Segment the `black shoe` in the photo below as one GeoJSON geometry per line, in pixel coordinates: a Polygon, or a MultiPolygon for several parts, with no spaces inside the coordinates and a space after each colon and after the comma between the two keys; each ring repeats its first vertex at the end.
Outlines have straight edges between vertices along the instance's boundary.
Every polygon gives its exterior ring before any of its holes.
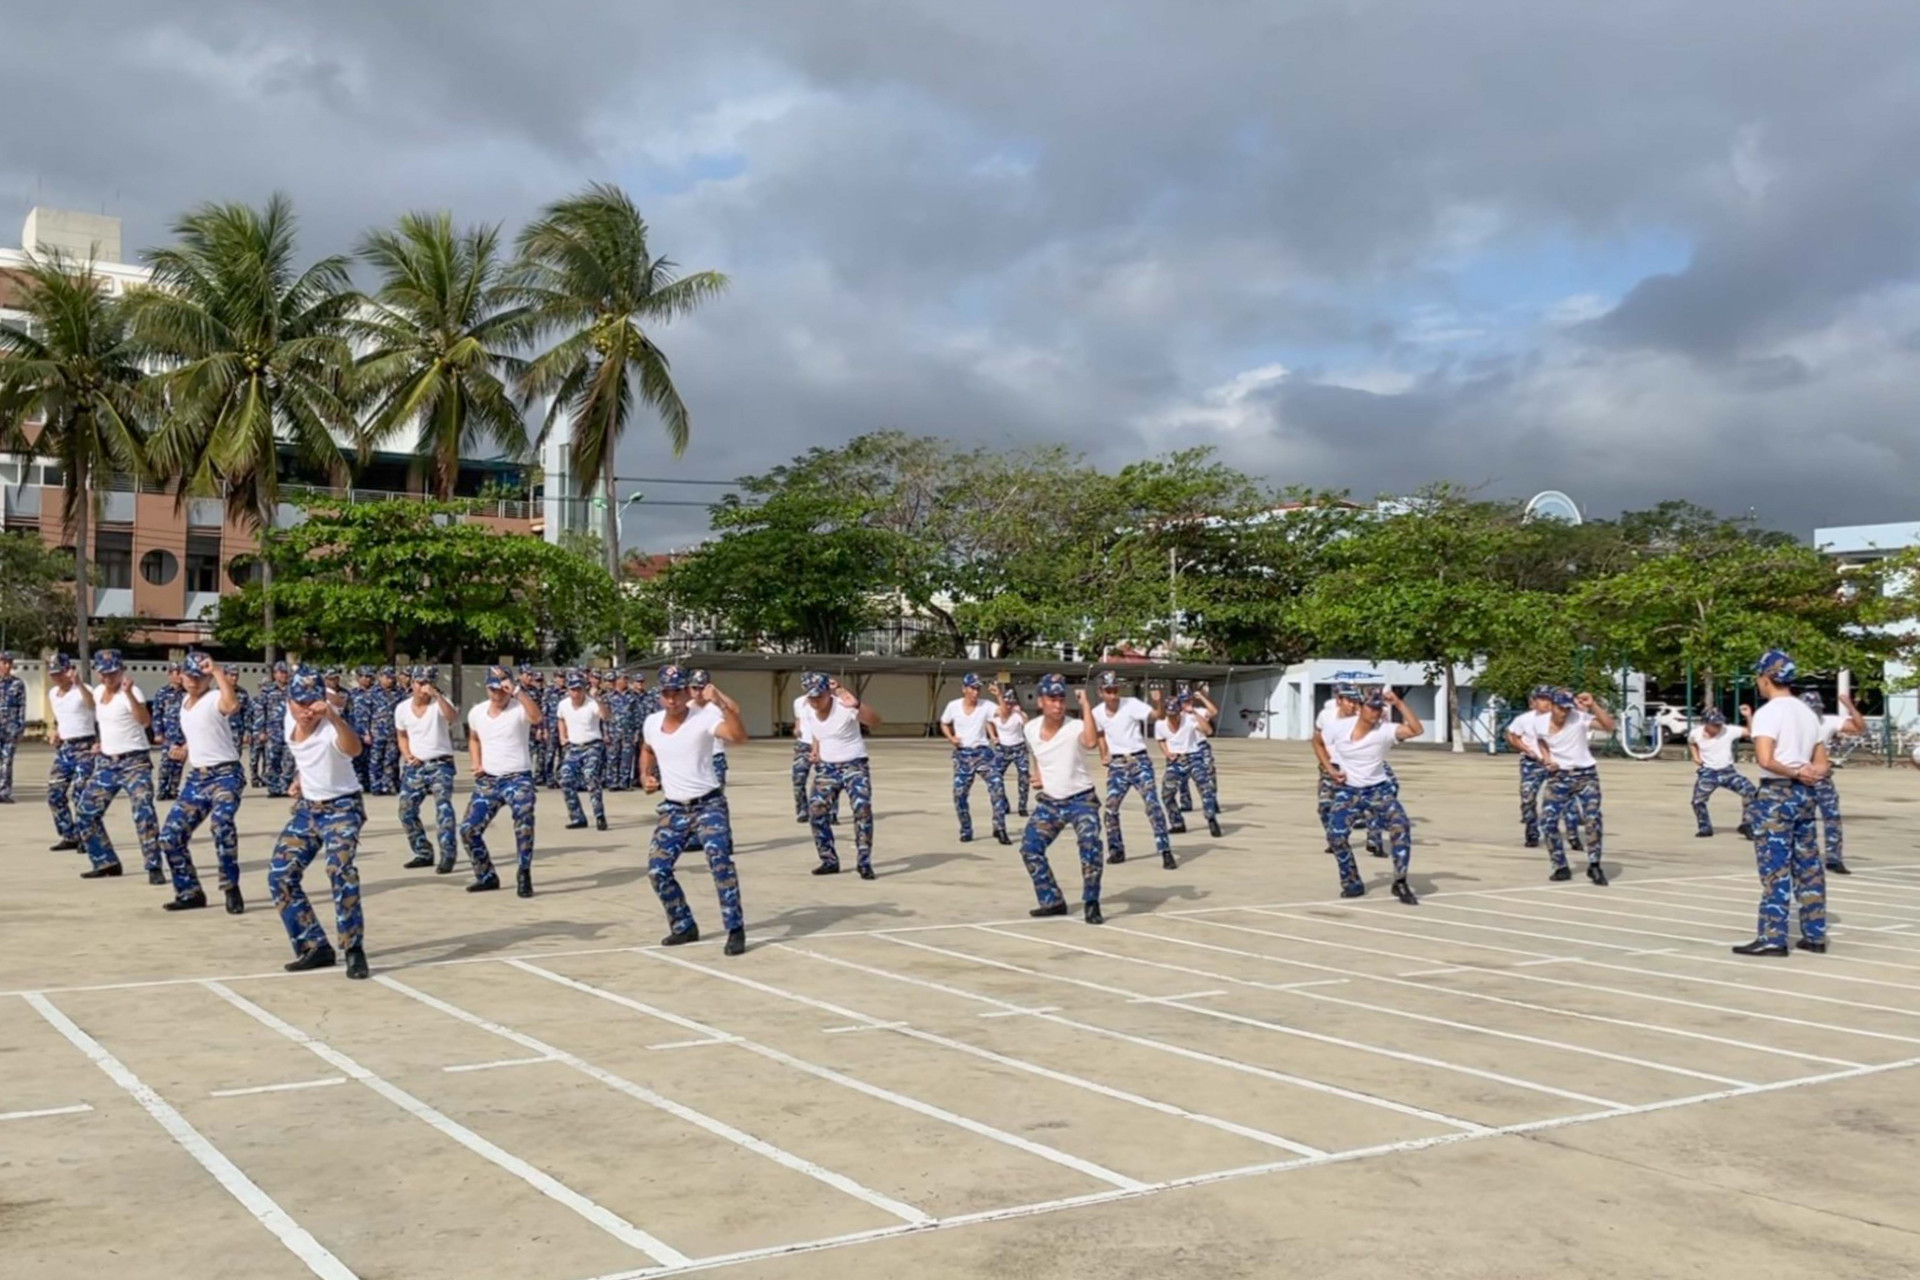
{"type": "Polygon", "coordinates": [[[1744,822],[1737,827],[1737,834],[1745,838],[1749,839],[1753,838],[1753,833],[1750,824],[1744,822]]]}
{"type": "Polygon", "coordinates": [[[1017,816],[1025,817],[1029,816],[1028,808],[1022,807],[1017,810],[1017,816]]]}
{"type": "Polygon", "coordinates": [[[1222,830],[1219,822],[1217,818],[1209,818],[1207,822],[1210,835],[1215,838],[1222,838],[1222,830]]]}
{"type": "Polygon", "coordinates": [[[1826,872],[1842,875],[1852,875],[1851,871],[1843,861],[1829,861],[1824,864],[1826,872]]]}
{"type": "Polygon", "coordinates": [[[670,932],[661,942],[661,946],[675,946],[698,942],[700,935],[696,926],[683,933],[679,932],[670,932]]]}
{"type": "Polygon", "coordinates": [[[516,888],[517,896],[524,898],[529,898],[533,896],[533,884],[530,869],[521,869],[517,872],[516,881],[516,888]]]}
{"type": "Polygon", "coordinates": [[[1817,942],[1802,937],[1793,943],[1793,948],[1823,955],[1827,950],[1827,943],[1823,941],[1817,942]]]}
{"type": "Polygon", "coordinates": [[[971,843],[975,837],[970,833],[961,833],[958,837],[959,843],[971,843]]]}
{"type": "Polygon", "coordinates": [[[1345,898],[1357,898],[1365,895],[1366,890],[1364,883],[1355,883],[1343,886],[1340,897],[1345,898]]]}
{"type": "Polygon", "coordinates": [[[565,830],[586,829],[589,824],[585,819],[574,821],[570,821],[563,825],[565,830]]]}
{"type": "Polygon", "coordinates": [[[810,821],[810,816],[804,813],[796,814],[796,823],[806,826],[810,821]]]}
{"type": "Polygon", "coordinates": [[[50,846],[50,851],[72,851],[81,847],[76,839],[64,838],[50,846]]]}
{"type": "Polygon", "coordinates": [[[1095,902],[1085,905],[1083,916],[1085,923],[1096,925],[1104,924],[1104,918],[1099,903],[1095,902]]]}
{"type": "Polygon", "coordinates": [[[1605,887],[1609,882],[1601,864],[1596,862],[1588,864],[1587,875],[1590,881],[1598,886],[1605,887]]]}
{"type": "Polygon", "coordinates": [[[207,907],[207,900],[203,890],[195,890],[188,894],[163,904],[163,910],[172,911],[181,911],[207,907]]]}
{"type": "Polygon", "coordinates": [[[607,819],[603,816],[595,818],[595,828],[600,831],[607,831],[609,827],[607,819]]]}
{"type": "Polygon", "coordinates": [[[857,871],[859,878],[870,881],[876,879],[876,874],[870,865],[864,865],[858,867],[857,871]]]}
{"type": "Polygon", "coordinates": [[[369,971],[363,948],[357,946],[346,948],[346,957],[345,976],[350,979],[363,980],[369,976],[369,971]]]}
{"type": "Polygon", "coordinates": [[[165,885],[169,883],[166,873],[156,867],[147,871],[147,876],[149,885],[165,885]]]}
{"type": "Polygon", "coordinates": [[[744,954],[747,949],[744,928],[736,928],[729,931],[723,951],[724,955],[735,956],[744,954]]]}
{"type": "Polygon", "coordinates": [[[1029,911],[1030,916],[1036,918],[1043,918],[1069,915],[1068,905],[1063,901],[1051,905],[1038,907],[1029,911]]]}
{"type": "Polygon", "coordinates": [[[1012,842],[1008,833],[1004,827],[997,827],[994,831],[994,836],[998,843],[1004,846],[1010,846],[1012,842]]]}
{"type": "Polygon", "coordinates": [[[1172,870],[1178,869],[1178,862],[1174,854],[1170,850],[1162,853],[1162,863],[1163,869],[1172,870]]]}
{"type": "Polygon", "coordinates": [[[1582,842],[1577,838],[1570,838],[1568,842],[1569,849],[1575,852],[1584,852],[1584,848],[1582,842]]]}
{"type": "Polygon", "coordinates": [[[1123,863],[1126,859],[1126,855],[1123,850],[1110,853],[1107,858],[1108,865],[1123,863]]]}
{"type": "Polygon", "coordinates": [[[87,872],[80,873],[80,878],[87,879],[118,877],[124,875],[122,864],[114,863],[102,867],[91,869],[87,872]]]}
{"type": "Polygon", "coordinates": [[[1169,822],[1168,829],[1171,834],[1187,834],[1187,828],[1184,822],[1169,822]]]}
{"type": "Polygon", "coordinates": [[[298,972],[335,966],[336,954],[330,945],[324,943],[314,949],[304,953],[283,967],[287,972],[298,972]]]}
{"type": "Polygon", "coordinates": [[[224,891],[226,913],[236,915],[244,914],[245,906],[242,891],[237,887],[231,887],[224,891]]]}
{"type": "Polygon", "coordinates": [[[404,864],[404,869],[416,869],[430,867],[435,865],[435,860],[432,854],[428,853],[416,854],[411,860],[404,864]]]}
{"type": "Polygon", "coordinates": [[[466,892],[473,893],[499,890],[500,882],[496,873],[490,873],[484,877],[476,879],[466,886],[466,892]]]}
{"type": "Polygon", "coordinates": [[[1538,848],[1540,845],[1540,841],[1538,837],[1527,837],[1524,841],[1524,847],[1530,849],[1538,848]]]}
{"type": "Polygon", "coordinates": [[[455,871],[457,864],[457,858],[442,858],[435,866],[436,875],[449,875],[455,871]]]}
{"type": "Polygon", "coordinates": [[[1696,838],[1710,838],[1714,836],[1715,832],[1710,829],[1705,830],[1699,830],[1695,832],[1696,838]]]}
{"type": "Polygon", "coordinates": [[[1572,874],[1569,867],[1563,866],[1555,868],[1549,877],[1550,881],[1562,882],[1571,880],[1572,874]]]}
{"type": "Polygon", "coordinates": [[[1382,847],[1369,846],[1367,850],[1370,856],[1378,858],[1384,858],[1388,856],[1387,851],[1382,847]]]}
{"type": "Polygon", "coordinates": [[[811,875],[820,876],[838,874],[840,867],[836,864],[831,864],[821,863],[811,870],[811,875]]]}
{"type": "Polygon", "coordinates": [[[1735,946],[1730,949],[1733,954],[1747,956],[1786,957],[1790,952],[1784,944],[1768,944],[1757,939],[1749,943],[1735,946]]]}
{"type": "Polygon", "coordinates": [[[1407,905],[1418,905],[1418,898],[1404,879],[1396,879],[1391,886],[1393,894],[1397,900],[1407,905]]]}
{"type": "Polygon", "coordinates": [[[1194,805],[1190,802],[1179,804],[1179,810],[1184,813],[1191,812],[1194,810],[1194,805]]]}

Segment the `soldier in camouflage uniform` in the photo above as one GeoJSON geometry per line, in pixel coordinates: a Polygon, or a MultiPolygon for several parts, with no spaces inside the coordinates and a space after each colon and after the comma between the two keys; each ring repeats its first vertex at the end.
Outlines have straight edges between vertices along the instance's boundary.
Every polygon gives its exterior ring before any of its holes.
{"type": "Polygon", "coordinates": [[[720,903],[723,926],[728,932],[725,955],[739,955],[745,951],[744,921],[733,857],[729,810],[725,794],[711,767],[721,741],[742,742],[748,737],[736,703],[708,682],[703,692],[704,708],[695,711],[688,672],[671,663],[659,671],[661,709],[648,718],[639,766],[642,788],[649,793],[664,791],[649,858],[649,879],[667,914],[671,931],[662,941],[667,947],[697,941],[700,930],[673,871],[688,844],[697,841],[706,855],[720,903]],[[705,711],[704,707],[717,708],[718,716],[705,711]]]}
{"type": "Polygon", "coordinates": [[[151,728],[151,710],[137,686],[124,675],[124,661],[117,650],[104,650],[95,656],[95,667],[102,683],[92,691],[99,730],[98,753],[87,783],[75,807],[75,818],[91,867],[81,878],[117,877],[123,874],[120,861],[105,828],[104,816],[114,796],[124,790],[128,796],[150,883],[165,884],[153,792],[153,768],[147,731],[151,728]]]}
{"type": "Polygon", "coordinates": [[[371,794],[383,796],[395,795],[398,790],[398,752],[393,710],[405,696],[397,696],[394,667],[382,667],[370,695],[369,750],[371,757],[368,769],[371,794]]]}
{"type": "Polygon", "coordinates": [[[812,672],[805,676],[802,688],[808,704],[803,709],[812,755],[813,788],[809,802],[809,819],[820,861],[811,874],[819,875],[837,874],[840,866],[831,820],[843,790],[852,806],[858,875],[865,880],[873,880],[872,855],[874,829],[870,759],[861,729],[878,725],[882,717],[854,694],[821,672],[812,672]]]}
{"type": "Polygon", "coordinates": [[[639,723],[637,719],[638,699],[624,670],[616,673],[612,687],[603,697],[608,716],[602,725],[602,779],[606,789],[612,791],[628,791],[634,786],[634,773],[631,767],[623,770],[622,761],[637,761],[639,723]]]}
{"type": "Polygon", "coordinates": [[[257,729],[264,739],[263,774],[268,797],[287,797],[294,777],[294,765],[287,746],[285,720],[288,709],[289,667],[282,661],[273,665],[270,682],[256,699],[257,729]]]}
{"type": "Polygon", "coordinates": [[[175,898],[164,909],[176,911],[206,907],[207,902],[188,844],[201,822],[209,821],[218,865],[218,881],[228,914],[244,913],[235,820],[246,782],[231,724],[239,708],[231,667],[217,673],[212,659],[204,653],[190,653],[182,667],[183,695],[179,711],[182,743],[173,749],[189,764],[183,789],[161,832],[162,851],[171,875],[175,898]]]}
{"type": "Polygon", "coordinates": [[[55,653],[48,662],[50,716],[49,739],[55,753],[47,782],[47,800],[59,839],[51,848],[55,851],[80,849],[81,824],[69,807],[69,796],[83,793],[96,760],[97,726],[91,692],[77,677],[71,656],[55,653]]]}
{"type": "Polygon", "coordinates": [[[1784,957],[1789,954],[1789,893],[1797,901],[1801,936],[1792,946],[1813,953],[1826,952],[1825,871],[1812,830],[1817,807],[1813,789],[1831,772],[1819,715],[1794,695],[1792,685],[1798,674],[1795,662],[1781,650],[1769,650],[1755,666],[1756,683],[1765,702],[1754,714],[1751,726],[1756,758],[1763,775],[1751,807],[1756,861],[1762,889],[1754,941],[1731,948],[1736,955],[1784,957]]]}
{"type": "MultiPolygon", "coordinates": [[[[1825,856],[1824,867],[1829,874],[1851,875],[1851,871],[1844,862],[1842,818],[1839,798],[1832,774],[1830,773],[1812,787],[1814,810],[1824,831],[1825,856]]],[[[1826,715],[1823,697],[1816,691],[1809,690],[1801,695],[1802,700],[1820,717],[1822,744],[1830,744],[1835,737],[1844,734],[1857,735],[1866,733],[1866,722],[1851,698],[1844,694],[1838,695],[1845,715],[1826,715]]]]}
{"type": "Polygon", "coordinates": [[[150,707],[152,719],[151,732],[152,739],[162,752],[156,773],[156,799],[166,801],[177,799],[183,768],[181,761],[172,756],[173,749],[184,745],[184,738],[179,719],[180,706],[184,696],[182,668],[181,663],[169,663],[166,670],[166,682],[155,694],[150,707]]]}
{"type": "Polygon", "coordinates": [[[364,746],[326,692],[321,678],[305,667],[285,690],[292,726],[291,758],[296,761],[301,794],[273,850],[267,883],[296,955],[284,968],[294,972],[333,966],[337,956],[304,891],[301,879],[306,868],[324,851],[335,907],[337,934],[349,979],[365,979],[369,974],[363,946],[364,930],[356,856],[359,836],[365,820],[364,800],[349,762],[364,746]]]}
{"type": "Polygon", "coordinates": [[[344,691],[344,703],[336,694],[338,690],[338,672],[329,668],[325,677],[328,693],[345,722],[362,741],[363,750],[353,758],[353,769],[364,793],[371,794],[375,791],[372,770],[374,754],[371,743],[372,726],[379,713],[373,685],[374,667],[362,664],[355,670],[353,687],[344,691]]]}
{"type": "Polygon", "coordinates": [[[1123,695],[1116,672],[1102,672],[1098,686],[1101,702],[1092,712],[1092,721],[1100,737],[1100,748],[1107,770],[1104,807],[1105,831],[1110,864],[1126,860],[1120,810],[1130,791],[1140,792],[1157,852],[1161,855],[1163,868],[1177,869],[1177,861],[1172,851],[1168,823],[1156,790],[1154,770],[1145,744],[1153,722],[1160,717],[1158,689],[1153,692],[1154,706],[1123,695]]]}
{"type": "Polygon", "coordinates": [[[1039,904],[1029,914],[1036,917],[1064,916],[1070,912],[1053,874],[1047,852],[1056,838],[1070,826],[1074,832],[1081,862],[1083,915],[1087,924],[1105,923],[1099,902],[1103,867],[1102,807],[1083,755],[1099,745],[1085,689],[1077,690],[1080,717],[1072,720],[1065,715],[1067,686],[1061,675],[1042,676],[1037,691],[1040,715],[1021,730],[1030,753],[1038,793],[1032,814],[1021,839],[1021,853],[1039,904]]]}
{"type": "Polygon", "coordinates": [[[1366,890],[1351,849],[1352,831],[1380,827],[1389,845],[1394,868],[1393,893],[1399,901],[1413,906],[1418,901],[1407,880],[1411,854],[1410,822],[1384,766],[1386,753],[1398,743],[1419,735],[1424,727],[1416,715],[1390,690],[1371,690],[1357,701],[1355,717],[1335,719],[1323,734],[1332,765],[1333,792],[1328,822],[1342,885],[1342,897],[1361,897],[1366,890]],[[1401,717],[1399,724],[1385,714],[1390,705],[1401,717]]]}
{"type": "Polygon", "coordinates": [[[517,891],[520,897],[533,897],[531,870],[534,851],[536,796],[531,773],[530,730],[540,724],[544,716],[531,691],[517,687],[510,673],[504,667],[492,667],[485,681],[489,700],[468,713],[469,749],[474,778],[468,809],[459,829],[473,868],[474,881],[466,887],[469,892],[495,891],[501,886],[483,836],[488,825],[502,808],[511,811],[518,860],[517,891]]]}
{"type": "Polygon", "coordinates": [[[1004,788],[1003,769],[994,767],[998,763],[988,723],[996,709],[981,697],[982,683],[977,673],[969,672],[962,675],[962,696],[949,702],[940,717],[939,728],[952,747],[952,797],[958,823],[959,841],[972,842],[974,835],[969,794],[975,777],[985,780],[994,838],[1004,845],[1011,843],[1006,827],[1008,805],[1004,788]]]}
{"type": "Polygon", "coordinates": [[[540,784],[548,789],[558,789],[560,785],[560,768],[563,758],[563,749],[558,737],[557,716],[559,703],[565,696],[563,671],[556,669],[551,679],[541,684],[538,671],[534,673],[535,685],[530,692],[543,713],[543,720],[534,730],[544,735],[543,768],[540,784]]]}
{"type": "Polygon", "coordinates": [[[418,666],[412,670],[413,694],[395,709],[396,744],[403,756],[398,816],[414,857],[405,866],[411,869],[433,866],[437,863],[420,819],[420,805],[431,794],[436,804],[436,826],[440,850],[438,874],[451,874],[457,862],[456,821],[453,800],[455,775],[451,731],[458,712],[437,687],[438,669],[433,666],[418,666]],[[447,754],[443,754],[438,739],[444,725],[447,754]]]}
{"type": "Polygon", "coordinates": [[[232,664],[223,664],[223,671],[233,683],[234,695],[239,707],[229,719],[230,727],[243,767],[249,762],[251,748],[251,728],[253,717],[253,700],[248,690],[240,684],[238,668],[232,664]]]}
{"type": "MultiPolygon", "coordinates": [[[[695,669],[689,673],[689,685],[693,703],[696,709],[703,707],[719,708],[718,695],[713,692],[710,673],[704,669],[695,669]]],[[[719,783],[724,789],[728,774],[727,739],[716,736],[714,742],[713,769],[719,783]]]]}
{"type": "Polygon", "coordinates": [[[663,709],[663,703],[659,693],[647,690],[645,673],[635,672],[632,677],[630,686],[635,698],[633,717],[633,732],[634,754],[630,765],[631,775],[637,785],[639,749],[644,739],[644,725],[653,714],[663,709]]]}
{"type": "Polygon", "coordinates": [[[10,652],[0,652],[0,804],[14,804],[13,789],[17,744],[25,729],[27,714],[25,683],[14,673],[14,655],[10,652]]]}
{"type": "Polygon", "coordinates": [[[589,825],[579,795],[586,791],[592,806],[595,826],[600,830],[608,830],[603,797],[602,770],[607,754],[606,732],[611,716],[607,696],[588,696],[586,678],[576,670],[566,676],[567,695],[559,706],[557,727],[565,744],[562,768],[562,790],[569,817],[566,829],[582,829],[589,825]]]}

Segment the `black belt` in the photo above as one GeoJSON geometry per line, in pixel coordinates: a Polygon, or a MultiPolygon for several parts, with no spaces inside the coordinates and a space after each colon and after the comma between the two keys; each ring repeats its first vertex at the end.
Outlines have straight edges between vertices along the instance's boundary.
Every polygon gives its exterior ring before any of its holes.
{"type": "Polygon", "coordinates": [[[428,758],[416,757],[418,763],[423,764],[436,764],[444,762],[451,762],[455,759],[452,755],[446,755],[442,756],[428,758]]]}
{"type": "Polygon", "coordinates": [[[1124,753],[1110,752],[1109,760],[1115,760],[1132,758],[1136,756],[1144,756],[1148,754],[1144,748],[1140,750],[1124,753]]]}
{"type": "Polygon", "coordinates": [[[122,760],[137,756],[151,760],[151,748],[145,748],[121,753],[102,753],[100,758],[108,760],[122,760]]]}
{"type": "Polygon", "coordinates": [[[97,739],[97,735],[88,735],[80,737],[72,737],[62,738],[61,745],[74,745],[93,744],[97,739]]]}
{"type": "Polygon", "coordinates": [[[665,803],[687,808],[696,807],[717,799],[724,799],[724,788],[716,787],[708,792],[688,800],[680,801],[669,798],[665,799],[665,803]]]}
{"type": "Polygon", "coordinates": [[[1794,778],[1786,778],[1775,776],[1759,779],[1758,785],[1765,787],[1769,786],[1778,787],[1805,786],[1813,785],[1794,778]]]}

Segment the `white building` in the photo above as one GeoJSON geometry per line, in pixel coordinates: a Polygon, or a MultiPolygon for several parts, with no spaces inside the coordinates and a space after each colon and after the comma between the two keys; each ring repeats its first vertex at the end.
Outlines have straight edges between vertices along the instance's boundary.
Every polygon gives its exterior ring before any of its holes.
{"type": "MultiPolygon", "coordinates": [[[[1814,531],[1815,548],[1845,563],[1865,564],[1920,545],[1920,521],[1820,528],[1814,531]]],[[[1891,687],[1912,676],[1912,669],[1903,663],[1887,662],[1883,672],[1889,691],[1885,696],[1887,721],[1897,727],[1905,727],[1920,719],[1920,691],[1908,690],[1896,692],[1891,687]]]]}

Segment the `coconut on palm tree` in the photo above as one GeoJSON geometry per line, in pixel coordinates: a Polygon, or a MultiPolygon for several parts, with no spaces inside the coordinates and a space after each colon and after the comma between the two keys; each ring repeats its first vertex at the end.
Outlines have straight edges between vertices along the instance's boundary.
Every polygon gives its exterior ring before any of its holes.
{"type": "Polygon", "coordinates": [[[628,196],[616,186],[598,184],[549,206],[517,239],[520,258],[515,274],[541,333],[554,344],[530,361],[520,383],[528,395],[552,397],[540,433],[543,440],[562,419],[571,422],[571,462],[582,492],[600,488],[604,503],[604,547],[608,572],[618,580],[617,508],[614,499],[614,454],[619,441],[644,404],[656,412],[676,456],[685,450],[689,434],[688,412],[672,380],[667,357],[654,340],[653,331],[723,292],[726,276],[710,271],[682,274],[672,261],[650,254],[647,225],[628,196]]]}
{"type": "MultiPolygon", "coordinates": [[[[181,493],[219,493],[231,518],[264,539],[277,504],[283,448],[301,465],[344,481],[348,465],[339,441],[356,437],[355,421],[343,394],[351,355],[346,332],[359,297],[350,290],[347,259],[333,255],[300,270],[296,262],[295,219],[287,197],[276,193],[262,210],[241,204],[206,204],[174,224],[175,245],[148,253],[152,283],[128,296],[135,334],[169,363],[165,385],[170,412],[148,446],[155,469],[183,478],[181,493]]],[[[271,564],[261,559],[266,662],[275,657],[271,564]]]]}
{"type": "Polygon", "coordinates": [[[125,308],[89,263],[78,263],[58,253],[33,257],[17,277],[22,294],[12,305],[27,316],[26,322],[0,321],[0,449],[34,454],[59,461],[62,477],[64,522],[74,530],[76,633],[83,679],[89,677],[89,615],[92,602],[87,570],[94,481],[103,471],[125,475],[146,474],[143,446],[154,399],[146,379],[143,351],[131,335],[125,308]]]}
{"type": "Polygon", "coordinates": [[[453,497],[461,460],[489,447],[518,460],[530,452],[525,420],[510,388],[525,366],[511,354],[527,340],[532,315],[505,282],[497,227],[475,227],[457,233],[448,213],[404,215],[395,229],[368,234],[358,255],[380,273],[379,287],[351,327],[362,350],[354,370],[356,390],[365,401],[364,432],[371,445],[405,433],[426,472],[431,493],[443,500],[453,497]]]}

